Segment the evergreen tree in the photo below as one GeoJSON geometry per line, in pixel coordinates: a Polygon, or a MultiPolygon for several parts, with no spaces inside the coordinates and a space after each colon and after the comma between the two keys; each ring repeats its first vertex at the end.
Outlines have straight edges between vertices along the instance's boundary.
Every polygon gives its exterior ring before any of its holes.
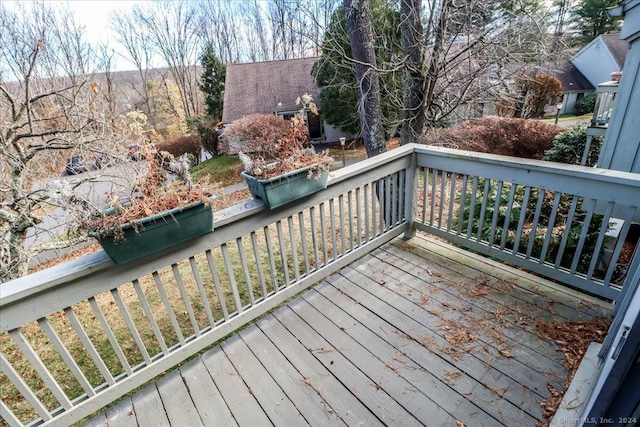
{"type": "Polygon", "coordinates": [[[217,120],[221,120],[223,109],[223,100],[225,83],[226,67],[221,60],[217,58],[211,45],[208,45],[205,50],[200,59],[203,68],[203,72],[200,78],[199,88],[205,94],[205,101],[207,108],[207,114],[217,120]]]}
{"type": "Polygon", "coordinates": [[[577,32],[576,44],[582,46],[588,43],[601,34],[619,30],[621,23],[617,20],[608,16],[605,9],[611,7],[617,6],[619,0],[581,0],[572,12],[572,21],[577,32]]]}
{"type": "MultiPolygon", "coordinates": [[[[321,90],[318,100],[318,107],[322,112],[324,121],[347,132],[356,133],[360,131],[358,112],[356,77],[353,63],[345,58],[353,58],[348,34],[344,10],[341,6],[333,15],[324,37],[320,59],[314,66],[312,72],[318,86],[321,90]]],[[[401,56],[399,14],[384,1],[375,0],[370,2],[377,68],[383,70],[401,56]]],[[[381,104],[384,126],[388,131],[396,127],[401,122],[402,106],[402,74],[400,69],[388,72],[382,71],[380,75],[381,104]]]]}

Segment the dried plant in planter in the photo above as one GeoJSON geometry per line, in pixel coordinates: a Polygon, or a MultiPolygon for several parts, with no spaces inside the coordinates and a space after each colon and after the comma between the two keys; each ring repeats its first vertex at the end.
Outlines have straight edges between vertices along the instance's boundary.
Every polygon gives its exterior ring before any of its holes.
{"type": "Polygon", "coordinates": [[[296,100],[296,104],[301,106],[299,112],[289,121],[270,115],[253,115],[230,125],[225,132],[225,138],[234,138],[242,142],[244,152],[239,152],[239,157],[243,163],[245,173],[262,180],[271,178],[304,168],[309,168],[309,177],[313,176],[314,172],[325,171],[336,161],[324,152],[317,154],[308,141],[308,129],[305,122],[305,112],[309,111],[313,114],[319,113],[310,95],[306,94],[296,100]]]}
{"type": "Polygon", "coordinates": [[[169,210],[182,207],[200,201],[206,204],[210,203],[210,194],[192,183],[188,170],[189,164],[185,155],[175,161],[174,170],[178,171],[179,179],[168,182],[164,173],[159,166],[160,162],[157,156],[148,151],[146,154],[148,173],[135,188],[135,192],[122,203],[118,197],[114,197],[112,207],[105,211],[83,218],[79,222],[79,228],[98,235],[102,238],[113,235],[117,241],[123,237],[122,226],[126,224],[132,224],[137,233],[141,231],[135,221],[169,210]]]}

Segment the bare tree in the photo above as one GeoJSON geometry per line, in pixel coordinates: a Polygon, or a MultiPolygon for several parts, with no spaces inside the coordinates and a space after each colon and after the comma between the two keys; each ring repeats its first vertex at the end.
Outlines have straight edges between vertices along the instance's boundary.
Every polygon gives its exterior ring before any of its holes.
{"type": "Polygon", "coordinates": [[[68,11],[55,11],[45,3],[19,4],[16,9],[11,10],[0,4],[0,86],[0,283],[26,274],[28,262],[34,255],[45,250],[69,245],[84,237],[71,235],[63,241],[53,239],[35,247],[24,247],[28,231],[41,222],[51,197],[49,178],[61,170],[56,169],[65,156],[76,153],[91,156],[104,154],[116,145],[117,130],[104,107],[104,98],[87,65],[93,62],[82,27],[77,26],[68,11]]]}
{"type": "Polygon", "coordinates": [[[155,50],[162,58],[167,65],[172,76],[177,85],[184,113],[183,121],[193,116],[201,113],[203,108],[203,97],[198,87],[199,70],[197,65],[199,55],[204,47],[198,31],[199,20],[195,3],[187,2],[161,2],[159,3],[147,4],[142,7],[136,5],[133,9],[134,22],[144,28],[150,36],[155,50]]]}
{"type": "Polygon", "coordinates": [[[154,63],[153,58],[154,54],[152,41],[150,36],[143,26],[136,22],[134,15],[121,12],[115,12],[111,16],[111,27],[116,35],[117,40],[124,48],[128,56],[127,59],[134,63],[138,74],[139,80],[131,81],[129,89],[133,91],[135,98],[129,97],[129,104],[135,109],[142,110],[148,117],[151,125],[155,127],[155,120],[156,114],[152,107],[152,103],[150,97],[150,83],[153,75],[152,70],[156,64],[154,63]]]}
{"type": "Polygon", "coordinates": [[[360,126],[368,157],[371,157],[386,151],[386,146],[382,122],[380,103],[380,89],[372,33],[371,13],[368,0],[344,0],[344,7],[353,58],[356,79],[358,86],[358,109],[360,120],[360,126]]]}
{"type": "Polygon", "coordinates": [[[240,8],[244,2],[236,2],[226,0],[222,1],[210,1],[200,3],[199,13],[200,15],[199,32],[206,46],[211,46],[214,50],[215,55],[226,63],[239,62],[241,55],[241,51],[243,47],[242,14],[240,8]]]}

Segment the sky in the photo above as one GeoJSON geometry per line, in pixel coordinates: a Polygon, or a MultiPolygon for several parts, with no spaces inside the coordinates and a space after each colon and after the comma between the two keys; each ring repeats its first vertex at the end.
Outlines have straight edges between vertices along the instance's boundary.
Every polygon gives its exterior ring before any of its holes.
{"type": "Polygon", "coordinates": [[[119,10],[130,10],[135,3],[141,4],[145,1],[117,0],[94,0],[90,1],[82,0],[71,0],[67,1],[51,0],[46,0],[49,5],[59,4],[61,7],[67,5],[74,11],[79,22],[86,26],[87,34],[91,42],[104,42],[108,41],[111,34],[109,27],[109,14],[114,11],[119,10]]]}

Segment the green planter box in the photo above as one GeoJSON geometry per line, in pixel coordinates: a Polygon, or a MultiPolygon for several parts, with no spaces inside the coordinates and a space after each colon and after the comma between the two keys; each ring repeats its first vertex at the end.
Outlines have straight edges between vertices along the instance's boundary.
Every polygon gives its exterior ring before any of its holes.
{"type": "Polygon", "coordinates": [[[308,178],[309,168],[303,168],[289,173],[265,180],[260,180],[244,172],[241,173],[248,185],[249,189],[255,198],[262,200],[268,208],[273,209],[319,191],[327,187],[328,171],[317,171],[313,172],[312,176],[308,178]]]}
{"type": "Polygon", "coordinates": [[[113,235],[105,236],[103,232],[89,232],[90,236],[96,238],[105,251],[117,265],[122,265],[161,251],[213,231],[213,214],[211,206],[199,201],[186,206],[162,212],[122,226],[125,239],[116,241],[113,235]]]}

